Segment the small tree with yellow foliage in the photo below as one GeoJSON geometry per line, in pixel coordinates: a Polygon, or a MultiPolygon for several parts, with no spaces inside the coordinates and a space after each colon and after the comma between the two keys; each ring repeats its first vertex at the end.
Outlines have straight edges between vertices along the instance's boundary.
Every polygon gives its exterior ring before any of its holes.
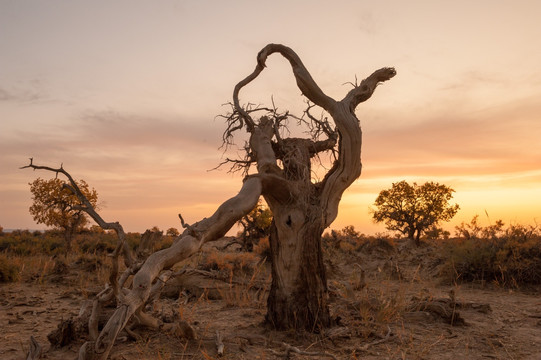
{"type": "MultiPolygon", "coordinates": [[[[77,197],[67,186],[65,182],[57,178],[46,180],[38,178],[29,184],[33,202],[29,209],[30,213],[38,224],[43,224],[63,232],[64,236],[66,254],[71,251],[71,244],[74,234],[84,228],[88,221],[84,211],[80,206],[80,202],[77,197]]],[[[76,183],[76,184],[92,205],[97,207],[98,196],[95,189],[90,189],[88,185],[83,179],[76,183]]]]}

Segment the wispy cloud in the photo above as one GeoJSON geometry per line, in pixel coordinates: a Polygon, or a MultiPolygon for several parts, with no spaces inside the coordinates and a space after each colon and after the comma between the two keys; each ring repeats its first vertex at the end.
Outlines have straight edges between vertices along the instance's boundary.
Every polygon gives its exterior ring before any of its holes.
{"type": "Polygon", "coordinates": [[[12,102],[25,103],[38,101],[44,99],[45,95],[39,91],[35,89],[8,89],[0,87],[0,102],[12,102]]]}
{"type": "Polygon", "coordinates": [[[444,173],[462,175],[492,174],[527,171],[538,169],[541,162],[541,149],[537,144],[541,135],[541,123],[538,116],[541,112],[541,106],[536,99],[530,98],[513,105],[502,104],[490,109],[481,109],[474,113],[458,113],[453,116],[432,115],[417,122],[406,121],[402,122],[396,121],[397,127],[371,128],[365,131],[364,150],[364,163],[377,174],[383,176],[394,173],[408,175],[413,174],[440,175],[444,173]]]}

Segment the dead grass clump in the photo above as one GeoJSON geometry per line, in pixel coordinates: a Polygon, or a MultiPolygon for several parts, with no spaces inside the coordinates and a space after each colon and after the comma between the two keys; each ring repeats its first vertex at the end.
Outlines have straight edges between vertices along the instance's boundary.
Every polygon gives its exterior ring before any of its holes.
{"type": "Polygon", "coordinates": [[[268,291],[268,287],[270,284],[270,278],[262,284],[258,279],[263,269],[263,262],[255,270],[250,279],[245,279],[240,283],[233,283],[233,277],[231,277],[228,288],[216,288],[225,302],[226,307],[248,307],[265,308],[268,291]]]}
{"type": "Polygon", "coordinates": [[[215,250],[211,250],[203,255],[199,267],[200,269],[210,271],[214,270],[226,272],[230,274],[234,273],[237,274],[249,274],[253,273],[259,261],[259,258],[257,254],[250,252],[241,252],[229,253],[219,252],[215,250]]]}
{"type": "Polygon", "coordinates": [[[88,272],[94,272],[102,267],[103,264],[101,259],[99,256],[90,254],[81,254],[75,261],[75,265],[82,270],[88,272]]]}
{"type": "Polygon", "coordinates": [[[52,269],[52,274],[56,275],[60,275],[65,274],[69,271],[69,268],[65,261],[59,258],[57,258],[56,260],[55,258],[55,263],[52,269]]]}
{"type": "Polygon", "coordinates": [[[374,287],[369,284],[362,283],[360,287],[357,278],[353,278],[346,281],[331,281],[330,284],[331,293],[336,296],[333,307],[333,311],[340,320],[340,324],[347,327],[357,336],[366,339],[375,337],[380,338],[388,331],[390,325],[401,319],[407,305],[405,297],[405,289],[392,290],[389,288],[374,287]]]}
{"type": "Polygon", "coordinates": [[[18,269],[18,276],[13,281],[33,282],[44,283],[47,275],[50,271],[54,264],[54,261],[51,256],[45,255],[31,255],[27,256],[2,254],[0,256],[0,262],[4,259],[9,266],[18,269]]]}
{"type": "Polygon", "coordinates": [[[358,241],[358,245],[356,250],[371,254],[372,253],[377,253],[390,254],[396,251],[396,244],[395,240],[389,236],[384,235],[368,236],[367,238],[366,236],[360,237],[358,241]]]}
{"type": "Polygon", "coordinates": [[[268,237],[262,237],[264,238],[260,238],[258,242],[254,246],[253,251],[262,259],[270,259],[271,255],[269,239],[268,237]]]}
{"type": "Polygon", "coordinates": [[[0,283],[15,282],[19,280],[20,276],[20,270],[18,266],[12,263],[8,257],[3,254],[0,257],[0,283]]]}
{"type": "Polygon", "coordinates": [[[459,238],[452,239],[444,243],[442,247],[442,255],[445,261],[441,274],[445,279],[454,282],[468,281],[481,282],[491,282],[497,285],[508,287],[518,287],[524,285],[541,285],[541,234],[537,228],[518,225],[512,225],[504,230],[502,221],[497,222],[497,229],[494,225],[484,228],[479,226],[475,217],[470,224],[457,227],[459,238]]]}

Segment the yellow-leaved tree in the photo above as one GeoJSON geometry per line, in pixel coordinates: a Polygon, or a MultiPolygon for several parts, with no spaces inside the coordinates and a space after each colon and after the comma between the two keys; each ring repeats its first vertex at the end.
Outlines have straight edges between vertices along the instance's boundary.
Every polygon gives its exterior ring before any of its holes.
{"type": "MultiPolygon", "coordinates": [[[[74,234],[83,229],[88,221],[85,213],[81,206],[80,202],[76,195],[69,189],[69,185],[65,182],[57,178],[47,180],[38,178],[29,184],[33,202],[29,209],[30,213],[38,224],[43,224],[63,232],[65,243],[65,250],[66,254],[71,252],[71,245],[74,234]]],[[[95,208],[97,206],[98,196],[97,192],[94,188],[90,189],[88,185],[83,179],[75,184],[95,208]]]]}

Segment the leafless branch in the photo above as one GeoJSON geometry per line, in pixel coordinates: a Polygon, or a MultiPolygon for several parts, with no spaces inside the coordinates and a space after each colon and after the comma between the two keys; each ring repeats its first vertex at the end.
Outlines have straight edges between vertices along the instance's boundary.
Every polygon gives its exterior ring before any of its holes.
{"type": "Polygon", "coordinates": [[[350,111],[354,111],[358,104],[367,100],[371,97],[376,88],[379,84],[392,78],[396,75],[396,70],[393,68],[389,68],[385,67],[377,70],[373,73],[366,79],[362,80],[360,84],[352,89],[345,97],[342,101],[349,105],[350,111]]]}
{"type": "Polygon", "coordinates": [[[376,340],[362,346],[363,347],[358,348],[359,350],[364,351],[368,350],[369,347],[383,343],[389,340],[392,335],[392,331],[390,327],[388,327],[388,331],[384,337],[382,339],[376,340]]]}
{"type": "Polygon", "coordinates": [[[223,356],[224,352],[224,347],[223,340],[222,336],[218,330],[216,330],[216,334],[215,341],[217,349],[217,354],[219,357],[223,356]]]}
{"type": "Polygon", "coordinates": [[[42,347],[33,336],[30,336],[29,344],[30,342],[30,344],[26,359],[29,360],[35,360],[40,358],[42,354],[42,347]]]}

